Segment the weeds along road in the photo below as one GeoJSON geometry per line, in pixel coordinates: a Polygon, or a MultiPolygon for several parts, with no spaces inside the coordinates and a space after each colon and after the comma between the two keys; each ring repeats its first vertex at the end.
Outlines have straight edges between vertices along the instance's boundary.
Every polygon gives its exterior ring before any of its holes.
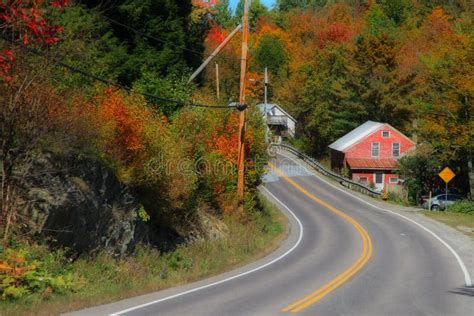
{"type": "Polygon", "coordinates": [[[263,192],[288,215],[291,225],[291,235],[276,252],[258,261],[223,275],[191,284],[73,313],[79,315],[274,315],[296,313],[306,315],[474,315],[474,298],[470,289],[466,287],[469,276],[461,268],[460,263],[449,249],[432,235],[418,226],[392,214],[378,211],[357,198],[344,193],[312,174],[295,160],[279,156],[271,165],[271,171],[266,176],[263,192]]]}

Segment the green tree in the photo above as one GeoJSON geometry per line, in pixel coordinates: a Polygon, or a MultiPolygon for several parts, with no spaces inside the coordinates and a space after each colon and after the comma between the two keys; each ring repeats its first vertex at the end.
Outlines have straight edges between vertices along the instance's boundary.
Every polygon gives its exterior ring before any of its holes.
{"type": "Polygon", "coordinates": [[[232,14],[232,11],[229,4],[229,0],[222,0],[217,4],[215,5],[213,9],[214,13],[213,14],[213,20],[217,22],[221,27],[226,28],[230,28],[235,27],[236,23],[235,19],[232,14]]]}
{"type": "MultiPolygon", "coordinates": [[[[188,73],[183,75],[173,74],[166,76],[158,76],[151,72],[144,72],[141,78],[135,82],[134,87],[138,92],[159,96],[164,98],[187,101],[191,101],[191,96],[192,86],[187,83],[188,73]]],[[[150,97],[149,102],[155,105],[156,108],[167,117],[172,117],[179,109],[183,107],[183,104],[178,104],[174,102],[170,102],[165,100],[158,100],[150,97]]]]}
{"type": "Polygon", "coordinates": [[[273,74],[278,75],[280,71],[285,65],[287,62],[287,58],[285,50],[284,44],[281,39],[275,36],[268,35],[264,35],[254,53],[258,71],[260,71],[266,67],[270,70],[273,74]]]}
{"type": "MultiPolygon", "coordinates": [[[[255,26],[259,18],[267,15],[268,14],[268,10],[266,6],[261,3],[260,0],[252,0],[250,4],[249,11],[249,25],[251,29],[255,26]]],[[[244,0],[239,0],[239,1],[236,8],[236,13],[235,13],[237,21],[242,21],[243,14],[244,8],[244,0]]]]}
{"type": "MultiPolygon", "coordinates": [[[[63,26],[62,39],[55,48],[55,53],[60,57],[62,61],[94,75],[113,81],[117,79],[121,72],[121,68],[123,64],[127,59],[127,52],[125,48],[114,35],[110,26],[100,15],[97,11],[85,9],[82,5],[71,5],[58,12],[53,12],[52,20],[56,23],[63,26]]],[[[54,78],[62,89],[78,88],[90,90],[95,83],[94,79],[89,79],[80,74],[71,72],[59,67],[53,73],[54,78]]]]}
{"type": "MultiPolygon", "coordinates": [[[[203,44],[203,36],[207,29],[207,25],[200,20],[194,22],[199,24],[194,25],[191,19],[192,7],[191,0],[170,1],[166,0],[112,0],[103,2],[99,5],[98,10],[105,12],[107,17],[115,21],[110,23],[113,30],[113,34],[126,49],[128,56],[119,69],[118,79],[123,84],[131,86],[134,81],[140,78],[146,72],[152,72],[162,76],[172,73],[181,73],[187,69],[197,67],[202,60],[203,44]],[[185,49],[191,48],[192,52],[185,49]]],[[[82,0],[91,8],[98,6],[96,1],[82,0]]]]}
{"type": "Polygon", "coordinates": [[[351,83],[355,80],[356,65],[352,60],[352,54],[350,45],[340,45],[329,48],[325,51],[319,52],[315,59],[315,61],[307,71],[307,80],[302,95],[301,101],[297,108],[298,125],[304,127],[301,131],[309,145],[307,149],[313,154],[319,156],[327,152],[327,146],[333,141],[360,124],[368,117],[368,113],[359,101],[356,91],[351,83]]]}
{"type": "Polygon", "coordinates": [[[282,11],[289,11],[293,9],[313,9],[318,10],[323,8],[329,1],[327,0],[277,0],[276,6],[277,10],[282,11]]]}
{"type": "Polygon", "coordinates": [[[357,94],[358,100],[364,108],[369,114],[368,118],[383,122],[387,122],[397,127],[402,128],[410,121],[412,112],[411,97],[414,91],[413,74],[400,74],[397,70],[397,44],[395,40],[387,35],[382,35],[378,37],[371,36],[360,38],[356,46],[356,50],[353,58],[356,64],[355,75],[351,84],[357,94]]]}

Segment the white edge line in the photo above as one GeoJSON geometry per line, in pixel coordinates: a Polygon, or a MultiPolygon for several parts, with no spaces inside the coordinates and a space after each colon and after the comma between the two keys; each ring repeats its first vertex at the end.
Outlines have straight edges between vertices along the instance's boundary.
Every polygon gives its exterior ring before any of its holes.
{"type": "Polygon", "coordinates": [[[429,233],[448,249],[456,259],[464,275],[465,283],[466,286],[471,287],[472,283],[469,273],[463,261],[456,251],[445,241],[435,233],[421,224],[401,214],[380,207],[368,202],[361,198],[347,191],[340,188],[329,182],[313,172],[296,160],[281,153],[278,153],[282,156],[293,161],[302,167],[312,175],[336,189],[374,208],[400,217],[416,225],[420,228],[429,233]]]}
{"type": "Polygon", "coordinates": [[[273,194],[266,188],[262,186],[262,187],[269,195],[286,209],[294,218],[297,222],[299,227],[300,233],[297,242],[286,252],[280,256],[265,264],[248,271],[242,273],[225,279],[189,290],[154,301],[132,307],[109,315],[112,316],[116,316],[124,314],[129,312],[135,310],[155,304],[188,294],[214,286],[227,282],[260,270],[265,268],[279,261],[291,253],[300,243],[303,237],[303,226],[301,222],[291,209],[282,202],[273,194]]]}

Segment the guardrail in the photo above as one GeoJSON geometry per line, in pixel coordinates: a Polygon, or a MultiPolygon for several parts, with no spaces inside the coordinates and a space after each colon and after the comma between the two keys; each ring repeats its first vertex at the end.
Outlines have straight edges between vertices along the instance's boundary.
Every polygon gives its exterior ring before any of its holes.
{"type": "Polygon", "coordinates": [[[272,144],[272,146],[280,147],[290,152],[308,164],[322,174],[337,181],[342,185],[351,189],[368,195],[374,197],[378,197],[382,196],[382,193],[375,190],[360,183],[355,182],[340,175],[326,168],[313,158],[299,151],[295,148],[291,146],[284,144],[272,144]]]}

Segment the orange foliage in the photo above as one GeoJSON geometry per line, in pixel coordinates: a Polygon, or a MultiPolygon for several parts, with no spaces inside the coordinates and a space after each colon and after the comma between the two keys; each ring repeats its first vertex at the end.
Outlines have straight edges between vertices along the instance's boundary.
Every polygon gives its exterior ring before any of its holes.
{"type": "Polygon", "coordinates": [[[320,43],[320,47],[324,47],[328,42],[341,43],[347,42],[351,40],[355,34],[353,29],[348,25],[336,22],[329,25],[322,29],[318,32],[318,36],[320,43]]]}
{"type": "Polygon", "coordinates": [[[237,165],[238,153],[238,131],[239,117],[237,113],[232,113],[227,121],[221,126],[212,132],[210,139],[207,143],[208,149],[213,150],[223,157],[227,161],[237,165]]]}
{"type": "Polygon", "coordinates": [[[433,55],[442,56],[460,41],[460,36],[453,31],[453,26],[450,20],[451,18],[447,15],[443,9],[438,7],[434,9],[430,15],[428,16],[419,29],[416,29],[409,33],[401,49],[398,62],[399,62],[401,71],[408,71],[419,63],[419,57],[429,53],[433,55]]]}
{"type": "Polygon", "coordinates": [[[106,145],[106,149],[109,154],[117,155],[120,160],[127,161],[134,157],[143,149],[144,143],[144,134],[143,117],[150,116],[149,110],[144,107],[134,107],[127,104],[122,92],[109,88],[104,91],[104,97],[99,98],[99,114],[104,123],[111,127],[112,131],[110,136],[111,138],[106,145]]]}
{"type": "Polygon", "coordinates": [[[250,97],[257,98],[259,98],[259,96],[262,92],[262,90],[264,86],[263,81],[262,74],[257,72],[253,72],[249,71],[248,73],[247,71],[246,91],[246,95],[250,97]]]}
{"type": "Polygon", "coordinates": [[[428,19],[430,25],[430,29],[433,34],[435,34],[439,36],[448,36],[452,34],[453,33],[452,26],[451,21],[450,23],[450,18],[441,7],[436,7],[432,12],[428,19]]]}
{"type": "Polygon", "coordinates": [[[228,32],[224,29],[217,25],[214,25],[209,31],[207,37],[206,41],[207,41],[209,45],[217,47],[220,44],[224,41],[228,34],[228,32]]]}

